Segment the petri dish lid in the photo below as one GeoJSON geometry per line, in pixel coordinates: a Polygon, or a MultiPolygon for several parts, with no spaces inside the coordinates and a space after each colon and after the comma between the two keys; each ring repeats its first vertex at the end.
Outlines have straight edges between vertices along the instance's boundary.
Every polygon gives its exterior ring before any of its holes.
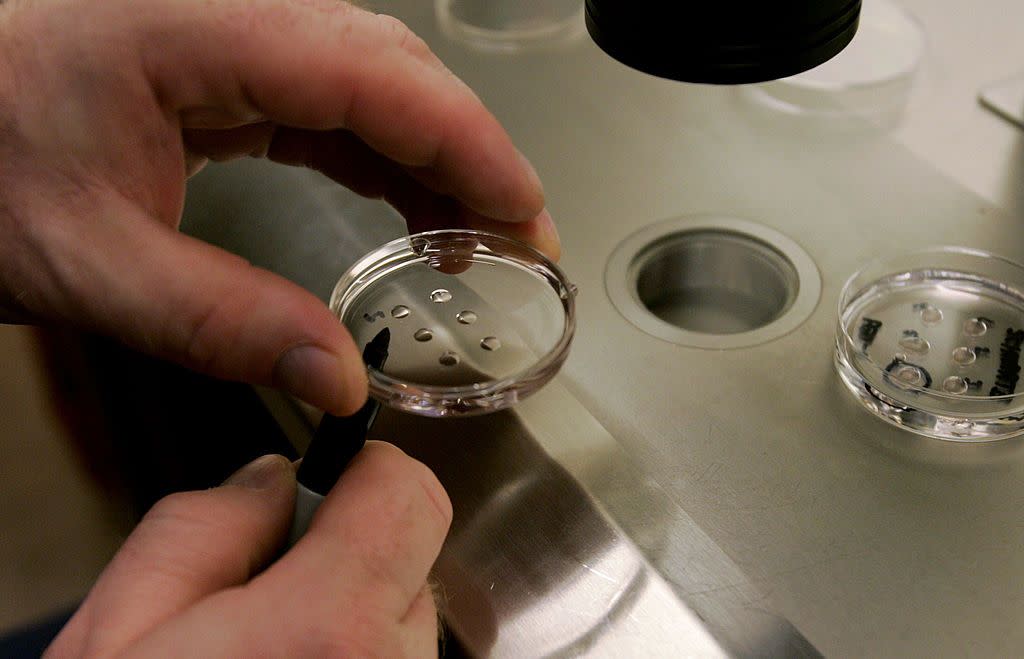
{"type": "Polygon", "coordinates": [[[864,0],[857,33],[849,45],[837,55],[819,66],[797,75],[751,87],[750,91],[757,100],[777,110],[791,114],[821,118],[859,118],[894,122],[905,106],[924,51],[925,41],[923,30],[915,19],[901,7],[888,0],[864,0]]]}
{"type": "Polygon", "coordinates": [[[960,442],[984,442],[1024,434],[1024,387],[1020,383],[1022,349],[1024,345],[1024,266],[984,251],[960,247],[937,247],[872,262],[848,279],[840,298],[835,363],[842,382],[866,408],[888,422],[922,435],[960,442]]]}
{"type": "Polygon", "coordinates": [[[578,0],[435,0],[435,14],[443,34],[482,51],[513,53],[567,44],[578,40],[585,32],[583,3],[578,0]]]}
{"type": "Polygon", "coordinates": [[[368,369],[370,394],[390,407],[427,416],[466,416],[505,409],[538,390],[557,372],[567,356],[575,328],[575,288],[556,265],[528,245],[502,236],[470,230],[445,230],[422,233],[391,241],[364,256],[341,277],[331,296],[330,307],[362,348],[386,327],[391,335],[387,359],[382,369],[368,369]]]}

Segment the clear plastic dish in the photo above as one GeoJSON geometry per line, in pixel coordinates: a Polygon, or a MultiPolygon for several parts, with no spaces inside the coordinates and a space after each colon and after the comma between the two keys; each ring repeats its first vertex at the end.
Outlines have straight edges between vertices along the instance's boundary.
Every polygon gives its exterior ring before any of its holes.
{"type": "Polygon", "coordinates": [[[427,416],[473,415],[504,409],[533,393],[554,376],[566,358],[575,330],[575,288],[554,263],[529,246],[505,237],[477,231],[449,230],[423,233],[392,241],[364,256],[341,277],[332,294],[330,307],[362,348],[386,326],[390,332],[389,356],[382,370],[369,369],[370,394],[391,407],[427,416]]]}
{"type": "Polygon", "coordinates": [[[907,102],[925,47],[924,33],[918,22],[901,7],[888,0],[864,0],[857,33],[850,45],[829,61],[804,73],[746,88],[753,98],[781,112],[819,119],[864,119],[888,125],[896,121],[907,102]]]}
{"type": "Polygon", "coordinates": [[[486,51],[515,52],[571,42],[585,34],[583,2],[579,0],[435,0],[435,11],[438,22],[445,35],[486,51]]]}
{"type": "Polygon", "coordinates": [[[981,442],[1007,438],[1024,432],[1024,394],[1020,390],[1021,350],[1024,345],[1024,266],[982,251],[957,247],[937,247],[869,264],[850,278],[840,296],[835,363],[842,381],[863,405],[884,420],[922,435],[960,442],[981,442]]]}

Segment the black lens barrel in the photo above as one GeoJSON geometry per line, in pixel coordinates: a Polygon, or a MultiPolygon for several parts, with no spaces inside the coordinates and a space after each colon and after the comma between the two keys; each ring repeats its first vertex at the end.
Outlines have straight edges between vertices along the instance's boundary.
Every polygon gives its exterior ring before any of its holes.
{"type": "Polygon", "coordinates": [[[823,63],[843,49],[855,35],[862,0],[697,0],[687,1],[657,0],[586,0],[586,23],[593,40],[612,57],[631,67],[661,77],[690,82],[724,84],[759,82],[793,75],[823,63]]]}

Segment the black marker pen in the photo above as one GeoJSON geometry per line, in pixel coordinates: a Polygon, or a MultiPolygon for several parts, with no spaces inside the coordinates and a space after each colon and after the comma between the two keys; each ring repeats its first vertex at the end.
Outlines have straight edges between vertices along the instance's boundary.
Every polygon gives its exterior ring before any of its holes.
{"type": "MultiPolygon", "coordinates": [[[[318,506],[336,482],[349,463],[365,444],[366,436],[376,417],[380,404],[371,397],[359,411],[348,417],[338,417],[325,413],[304,456],[297,473],[297,493],[292,527],[289,537],[288,546],[293,546],[305,532],[318,506]]],[[[384,327],[366,346],[363,352],[363,360],[368,367],[380,370],[387,359],[390,340],[390,330],[384,327]]]]}

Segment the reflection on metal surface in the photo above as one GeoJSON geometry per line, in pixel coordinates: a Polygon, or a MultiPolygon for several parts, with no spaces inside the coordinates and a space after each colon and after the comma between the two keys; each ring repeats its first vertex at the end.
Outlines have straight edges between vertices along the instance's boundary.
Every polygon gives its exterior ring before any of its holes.
{"type": "Polygon", "coordinates": [[[818,654],[789,623],[765,610],[765,599],[720,550],[658,486],[645,478],[611,437],[556,380],[514,410],[470,419],[435,420],[383,411],[372,435],[395,440],[403,449],[432,467],[448,490],[455,508],[455,522],[436,569],[444,587],[448,619],[459,640],[475,655],[508,656],[575,655],[588,650],[630,650],[631,654],[663,656],[667,653],[810,656],[818,654]]]}
{"type": "Polygon", "coordinates": [[[627,638],[648,650],[689,648],[716,655],[723,654],[700,621],[677,600],[631,542],[603,515],[570,476],[546,455],[511,412],[467,419],[432,420],[384,411],[373,434],[406,438],[397,442],[406,451],[432,466],[451,496],[456,512],[452,530],[435,570],[443,586],[445,615],[461,643],[476,656],[528,656],[571,655],[600,646],[613,647],[627,638]],[[462,475],[473,472],[479,477],[466,480],[462,475]]]}

